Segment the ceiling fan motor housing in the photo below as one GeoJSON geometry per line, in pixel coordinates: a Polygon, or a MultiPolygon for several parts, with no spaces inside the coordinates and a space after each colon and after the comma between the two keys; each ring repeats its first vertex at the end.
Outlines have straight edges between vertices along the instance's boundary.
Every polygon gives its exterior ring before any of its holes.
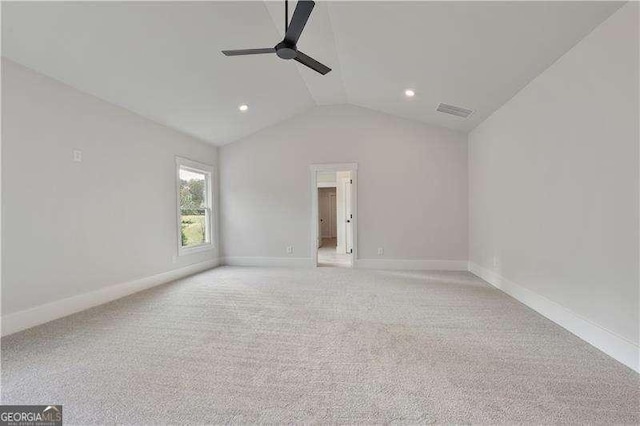
{"type": "Polygon", "coordinates": [[[297,50],[295,45],[288,44],[284,40],[275,46],[277,56],[283,59],[289,60],[294,59],[297,55],[297,50]]]}
{"type": "Polygon", "coordinates": [[[310,57],[297,49],[297,43],[308,20],[315,5],[314,0],[298,0],[291,22],[288,21],[287,0],[285,0],[285,35],[283,40],[274,47],[269,48],[231,50],[223,50],[222,53],[227,56],[239,56],[276,53],[278,57],[285,60],[289,60],[293,59],[305,66],[323,75],[327,74],[332,69],[310,57]]]}

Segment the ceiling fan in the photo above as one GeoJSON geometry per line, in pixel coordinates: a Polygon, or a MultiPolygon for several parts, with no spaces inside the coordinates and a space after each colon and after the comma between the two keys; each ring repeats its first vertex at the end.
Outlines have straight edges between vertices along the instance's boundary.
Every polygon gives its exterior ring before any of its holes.
{"type": "Polygon", "coordinates": [[[246,49],[240,50],[223,50],[222,53],[227,56],[233,56],[263,54],[274,53],[282,59],[288,60],[293,59],[323,75],[327,74],[332,69],[308,56],[297,49],[297,43],[315,5],[315,2],[311,0],[299,0],[290,23],[288,17],[288,0],[285,0],[285,34],[284,39],[273,48],[246,49]]]}

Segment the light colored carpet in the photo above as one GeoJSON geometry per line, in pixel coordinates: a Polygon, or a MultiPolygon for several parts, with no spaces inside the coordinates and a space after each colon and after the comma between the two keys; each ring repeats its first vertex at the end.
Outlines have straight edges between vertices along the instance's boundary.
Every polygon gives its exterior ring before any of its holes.
{"type": "Polygon", "coordinates": [[[640,376],[546,319],[467,273],[387,272],[331,268],[305,270],[223,267],[165,285],[2,339],[2,403],[7,404],[64,404],[65,421],[70,424],[117,423],[140,424],[179,423],[527,423],[639,423],[640,376]]]}

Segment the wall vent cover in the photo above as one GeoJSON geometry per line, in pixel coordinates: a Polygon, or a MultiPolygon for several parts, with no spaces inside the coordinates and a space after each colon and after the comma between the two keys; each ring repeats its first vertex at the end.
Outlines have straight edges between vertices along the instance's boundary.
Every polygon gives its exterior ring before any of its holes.
{"type": "Polygon", "coordinates": [[[474,111],[467,109],[442,103],[441,102],[437,108],[437,111],[465,118],[468,118],[474,111]]]}

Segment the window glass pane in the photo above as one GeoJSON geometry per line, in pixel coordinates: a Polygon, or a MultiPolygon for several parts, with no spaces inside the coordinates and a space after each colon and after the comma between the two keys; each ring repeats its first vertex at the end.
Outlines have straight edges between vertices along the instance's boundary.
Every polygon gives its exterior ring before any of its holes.
{"type": "Polygon", "coordinates": [[[180,168],[180,197],[181,219],[181,243],[183,247],[195,246],[208,242],[206,219],[207,214],[206,209],[206,174],[180,168]]]}

